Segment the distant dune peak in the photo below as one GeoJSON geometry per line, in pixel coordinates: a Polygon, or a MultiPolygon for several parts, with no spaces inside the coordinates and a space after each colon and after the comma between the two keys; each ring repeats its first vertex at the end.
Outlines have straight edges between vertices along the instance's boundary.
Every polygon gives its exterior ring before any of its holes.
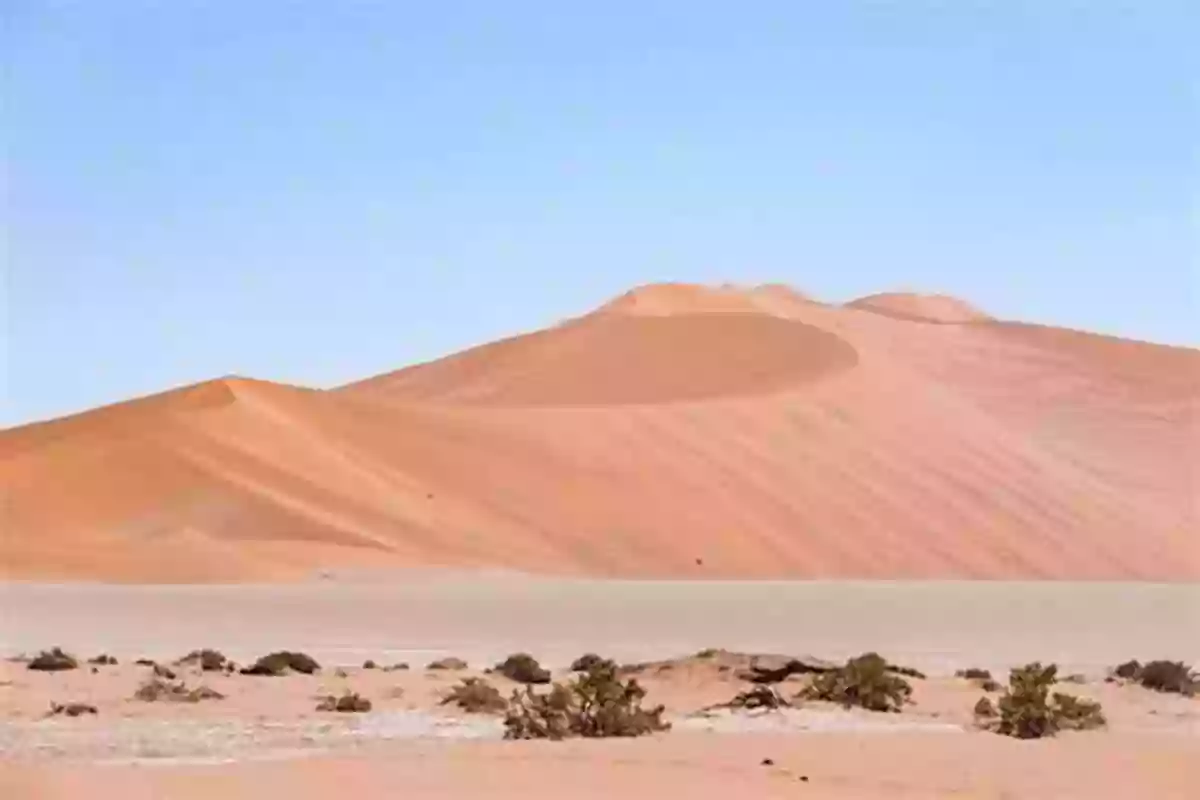
{"type": "Polygon", "coordinates": [[[987,321],[993,318],[967,301],[943,294],[907,292],[875,293],[846,303],[846,307],[900,319],[948,324],[987,321]]]}
{"type": "Polygon", "coordinates": [[[664,282],[637,286],[601,307],[597,312],[635,315],[658,316],[681,314],[742,312],[778,313],[813,302],[798,291],[784,284],[766,284],[755,286],[746,286],[728,283],[713,285],[676,282],[664,282]]]}

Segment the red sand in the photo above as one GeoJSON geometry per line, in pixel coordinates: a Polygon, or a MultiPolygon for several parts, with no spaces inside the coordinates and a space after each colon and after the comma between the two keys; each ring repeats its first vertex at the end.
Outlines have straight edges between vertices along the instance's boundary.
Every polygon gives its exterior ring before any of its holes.
{"type": "Polygon", "coordinates": [[[1193,580],[1200,578],[1200,351],[992,320],[957,300],[885,294],[838,307],[812,302],[781,286],[742,290],[666,285],[635,290],[589,316],[325,393],[231,377],[0,434],[0,488],[6,500],[0,559],[5,577],[162,581],[280,580],[301,577],[320,567],[496,566],[550,573],[666,577],[1007,578],[1193,580]]]}

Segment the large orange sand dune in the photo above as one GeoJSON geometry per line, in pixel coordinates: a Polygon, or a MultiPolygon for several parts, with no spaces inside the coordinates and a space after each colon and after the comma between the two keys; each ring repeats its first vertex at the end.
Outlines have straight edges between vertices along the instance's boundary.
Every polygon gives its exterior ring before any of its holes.
{"type": "Polygon", "coordinates": [[[637,289],[585,317],[329,392],[230,377],[66,418],[0,432],[0,566],[7,577],[163,581],[287,579],[324,567],[495,566],[544,572],[636,576],[1072,578],[1200,579],[1200,351],[994,320],[959,301],[940,296],[878,295],[843,306],[822,305],[780,286],[746,289],[663,285],[637,289]]]}

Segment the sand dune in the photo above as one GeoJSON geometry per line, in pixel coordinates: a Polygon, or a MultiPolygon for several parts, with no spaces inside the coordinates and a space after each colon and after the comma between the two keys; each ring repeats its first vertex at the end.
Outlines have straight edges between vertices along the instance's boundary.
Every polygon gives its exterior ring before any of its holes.
{"type": "Polygon", "coordinates": [[[58,420],[0,432],[0,484],[5,500],[0,565],[8,577],[162,581],[275,580],[304,576],[321,567],[495,566],[549,573],[659,577],[1008,578],[1196,580],[1200,569],[1200,352],[1038,326],[996,322],[954,299],[881,294],[839,307],[814,302],[781,286],[744,290],[667,285],[637,288],[596,312],[535,332],[326,392],[235,378],[218,380],[58,420]]]}

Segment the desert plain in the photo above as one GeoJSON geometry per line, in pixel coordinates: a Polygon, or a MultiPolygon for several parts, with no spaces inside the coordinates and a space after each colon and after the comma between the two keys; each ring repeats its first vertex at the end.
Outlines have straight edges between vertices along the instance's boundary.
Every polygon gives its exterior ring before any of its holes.
{"type": "MultiPolygon", "coordinates": [[[[1200,352],[992,318],[955,298],[890,294],[831,306],[784,287],[645,286],[564,324],[328,391],[230,377],[0,433],[0,572],[0,791],[7,797],[332,797],[655,797],[674,792],[697,797],[1193,797],[1200,786],[1200,699],[1112,679],[1112,669],[1128,659],[1200,662],[1200,352]],[[628,665],[672,729],[640,738],[506,741],[500,716],[465,713],[441,701],[463,677],[483,677],[507,695],[519,685],[486,670],[513,652],[530,652],[563,681],[576,657],[591,651],[628,665]],[[806,698],[781,711],[719,708],[749,686],[747,669],[795,657],[832,667],[868,650],[921,673],[900,713],[879,713],[806,698]],[[1059,664],[1064,689],[1103,705],[1105,727],[1024,741],[981,729],[972,709],[985,690],[955,672],[985,667],[1004,684],[1009,669],[1033,661],[1059,664]],[[301,650],[321,663],[315,674],[245,675],[177,663],[196,648],[216,648],[242,666],[273,650],[301,650]],[[135,700],[154,670],[146,660],[223,696],[194,703],[135,700]],[[57,645],[80,658],[78,669],[42,673],[21,658],[57,645]],[[319,699],[352,690],[372,702],[366,713],[317,711],[319,699]],[[85,703],[97,713],[47,715],[52,703],[85,703]],[[426,669],[448,655],[467,662],[463,669],[426,669]],[[87,664],[102,653],[118,663],[87,664]]],[[[795,698],[814,678],[800,673],[775,684],[782,697],[795,698]]]]}

